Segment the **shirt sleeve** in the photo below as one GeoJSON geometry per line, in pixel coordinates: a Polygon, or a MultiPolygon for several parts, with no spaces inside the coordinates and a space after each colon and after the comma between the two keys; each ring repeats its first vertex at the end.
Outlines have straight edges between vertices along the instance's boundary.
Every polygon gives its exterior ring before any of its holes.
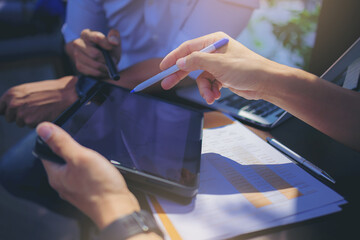
{"type": "Polygon", "coordinates": [[[65,23],[62,28],[62,32],[66,43],[70,42],[80,37],[81,31],[88,28],[92,30],[103,32],[105,35],[108,31],[107,22],[102,5],[101,1],[95,0],[72,0],[67,2],[67,13],[65,23]]]}

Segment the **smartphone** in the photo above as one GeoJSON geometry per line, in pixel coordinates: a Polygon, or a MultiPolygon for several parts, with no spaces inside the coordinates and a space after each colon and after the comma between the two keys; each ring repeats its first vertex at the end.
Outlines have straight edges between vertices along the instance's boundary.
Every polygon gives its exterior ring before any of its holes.
{"type": "MultiPolygon", "coordinates": [[[[86,99],[81,99],[61,115],[55,122],[71,135],[79,143],[98,152],[107,158],[123,175],[129,186],[139,188],[147,192],[158,194],[188,198],[195,196],[198,189],[201,153],[203,118],[203,113],[197,110],[142,93],[131,93],[126,89],[106,83],[99,83],[92,89],[86,99]]],[[[38,136],[33,153],[37,157],[63,164],[64,160],[54,154],[44,141],[38,136]]]]}

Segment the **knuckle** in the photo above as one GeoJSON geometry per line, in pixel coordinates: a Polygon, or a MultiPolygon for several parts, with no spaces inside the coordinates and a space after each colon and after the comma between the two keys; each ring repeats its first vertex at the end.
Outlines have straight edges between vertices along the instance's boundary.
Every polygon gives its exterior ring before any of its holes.
{"type": "Polygon", "coordinates": [[[189,59],[191,62],[191,64],[199,65],[201,62],[201,53],[199,52],[194,52],[190,54],[190,59],[189,59]]]}
{"type": "Polygon", "coordinates": [[[222,31],[218,31],[214,34],[216,35],[223,36],[227,36],[227,34],[226,34],[222,31]]]}
{"type": "Polygon", "coordinates": [[[11,99],[8,104],[9,111],[10,110],[16,110],[20,105],[20,103],[15,99],[11,99]]]}
{"type": "Polygon", "coordinates": [[[192,41],[188,40],[184,42],[181,47],[190,52],[191,52],[190,45],[191,47],[191,42],[192,41]]]}
{"type": "Polygon", "coordinates": [[[77,51],[77,48],[80,47],[83,41],[82,39],[76,39],[73,41],[74,51],[77,51]]]}
{"type": "Polygon", "coordinates": [[[14,88],[10,88],[12,89],[7,90],[4,94],[3,98],[8,100],[8,101],[14,98],[16,94],[15,95],[15,91],[14,88]]]}
{"type": "Polygon", "coordinates": [[[80,36],[83,37],[89,34],[90,33],[90,29],[86,28],[87,29],[82,30],[80,36]]]}

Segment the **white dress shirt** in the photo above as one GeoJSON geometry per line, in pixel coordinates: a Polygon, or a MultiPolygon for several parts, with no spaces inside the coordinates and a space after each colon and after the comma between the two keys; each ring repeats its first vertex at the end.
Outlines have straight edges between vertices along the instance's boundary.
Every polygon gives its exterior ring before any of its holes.
{"type": "Polygon", "coordinates": [[[184,41],[214,32],[218,31],[222,31],[228,34],[232,37],[237,37],[246,26],[254,9],[259,6],[259,0],[69,0],[67,10],[66,22],[63,27],[63,34],[66,42],[72,41],[79,37],[82,30],[88,28],[92,30],[100,31],[106,35],[110,29],[117,29],[121,35],[122,47],[122,57],[117,69],[121,70],[149,58],[163,57],[172,50],[179,46],[184,41]]]}

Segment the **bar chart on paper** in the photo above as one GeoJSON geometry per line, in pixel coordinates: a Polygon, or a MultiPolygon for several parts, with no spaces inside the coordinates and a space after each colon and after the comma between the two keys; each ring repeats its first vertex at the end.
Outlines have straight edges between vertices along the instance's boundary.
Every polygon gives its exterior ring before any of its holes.
{"type": "MultiPolygon", "coordinates": [[[[223,161],[219,158],[214,158],[210,157],[206,159],[226,178],[226,179],[240,193],[256,208],[263,207],[274,203],[268,198],[250,182],[241,174],[228,163],[223,161]]],[[[273,171],[266,167],[262,167],[260,170],[259,167],[252,167],[256,174],[259,174],[255,177],[261,177],[276,190],[278,194],[283,194],[287,199],[291,199],[296,198],[302,195],[298,189],[287,182],[273,171]]]]}
{"type": "Polygon", "coordinates": [[[189,205],[184,206],[159,197],[150,197],[149,201],[155,216],[167,234],[167,239],[216,239],[227,238],[272,227],[296,222],[341,210],[340,205],[346,202],[341,196],[321,183],[263,141],[238,122],[224,127],[215,129],[205,129],[203,135],[202,160],[201,165],[199,193],[189,205]]]}

